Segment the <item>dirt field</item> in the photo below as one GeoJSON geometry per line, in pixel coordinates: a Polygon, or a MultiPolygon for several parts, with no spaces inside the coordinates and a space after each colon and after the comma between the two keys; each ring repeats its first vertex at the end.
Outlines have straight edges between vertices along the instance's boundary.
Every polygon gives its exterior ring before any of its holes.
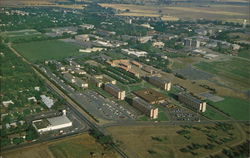
{"type": "Polygon", "coordinates": [[[243,22],[243,19],[247,19],[249,18],[248,11],[249,8],[247,6],[233,5],[220,5],[218,4],[214,5],[202,6],[195,4],[190,5],[190,4],[172,6],[168,6],[146,5],[121,4],[113,4],[101,3],[100,5],[104,7],[110,7],[119,10],[124,10],[128,9],[131,11],[127,12],[120,13],[117,15],[132,16],[141,16],[158,17],[163,16],[162,20],[168,20],[189,19],[193,19],[202,18],[214,20],[222,20],[236,22],[243,22]]]}
{"type": "Polygon", "coordinates": [[[2,154],[3,158],[84,158],[82,157],[87,158],[91,157],[89,152],[93,152],[93,155],[95,155],[95,158],[116,158],[120,157],[115,152],[106,150],[99,144],[95,142],[94,138],[86,134],[76,136],[67,138],[61,140],[48,143],[45,143],[13,151],[2,154]]]}
{"type": "MultiPolygon", "coordinates": [[[[49,6],[54,7],[69,8],[82,9],[87,5],[62,5],[56,4],[54,0],[38,0],[34,1],[30,0],[2,0],[1,3],[2,6],[49,6]]],[[[59,0],[62,2],[67,2],[70,0],[59,0]]]]}
{"type": "MultiPolygon", "coordinates": [[[[199,154],[195,156],[189,153],[185,153],[180,151],[181,148],[183,148],[192,143],[205,144],[210,143],[206,135],[203,130],[207,128],[203,125],[195,125],[196,127],[200,127],[202,130],[198,130],[191,128],[185,129],[189,131],[191,137],[188,141],[183,135],[181,135],[175,132],[185,128],[178,126],[141,126],[137,127],[133,126],[121,127],[112,127],[108,129],[115,139],[121,141],[121,147],[128,155],[132,157],[143,158],[158,158],[162,157],[167,158],[181,158],[185,157],[186,158],[203,157],[207,156],[212,153],[217,152],[222,149],[225,145],[229,145],[236,144],[240,142],[245,139],[245,135],[236,128],[230,132],[237,138],[230,142],[229,142],[224,145],[216,145],[212,150],[208,150],[201,148],[194,151],[199,154]],[[155,152],[150,152],[150,150],[155,152]]],[[[209,130],[212,134],[217,135],[224,138],[227,134],[220,130],[214,131],[216,130],[209,130]]],[[[206,125],[210,127],[215,125],[206,125]]]]}

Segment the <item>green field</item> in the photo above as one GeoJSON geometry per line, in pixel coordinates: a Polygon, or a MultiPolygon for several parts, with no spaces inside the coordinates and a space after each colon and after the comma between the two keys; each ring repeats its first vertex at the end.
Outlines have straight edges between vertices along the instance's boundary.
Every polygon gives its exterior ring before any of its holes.
{"type": "Polygon", "coordinates": [[[224,97],[226,98],[222,101],[214,103],[212,102],[210,102],[208,103],[220,109],[226,113],[227,113],[234,118],[238,120],[249,120],[250,116],[249,118],[250,103],[247,101],[240,99],[228,97],[224,97]]]}
{"type": "Polygon", "coordinates": [[[209,119],[216,120],[227,120],[227,118],[217,112],[209,106],[207,106],[206,111],[202,114],[205,116],[209,118],[209,119]]]}
{"type": "Polygon", "coordinates": [[[248,87],[249,83],[250,71],[250,64],[248,60],[241,59],[237,58],[233,58],[230,60],[225,61],[207,62],[202,62],[198,64],[194,65],[196,66],[200,69],[217,75],[223,79],[227,81],[229,81],[235,84],[242,85],[240,86],[248,87]]]}
{"type": "Polygon", "coordinates": [[[30,42],[28,43],[16,44],[12,46],[21,54],[26,58],[31,61],[43,60],[52,59],[60,59],[71,56],[80,54],[78,50],[82,47],[72,44],[57,40],[47,40],[49,41],[30,42]]]}
{"type": "Polygon", "coordinates": [[[238,55],[240,57],[241,57],[245,58],[250,59],[250,50],[243,50],[245,51],[240,51],[238,55]]]}

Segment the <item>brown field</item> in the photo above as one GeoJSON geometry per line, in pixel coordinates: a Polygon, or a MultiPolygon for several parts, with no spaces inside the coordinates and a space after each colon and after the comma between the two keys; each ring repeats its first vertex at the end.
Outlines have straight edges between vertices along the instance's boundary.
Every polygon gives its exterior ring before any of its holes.
{"type": "MultiPolygon", "coordinates": [[[[191,80],[184,80],[174,76],[173,74],[167,73],[163,73],[162,75],[167,78],[171,79],[171,80],[173,84],[177,84],[182,86],[188,89],[188,91],[189,91],[196,94],[207,92],[210,91],[198,85],[203,84],[204,84],[216,89],[217,95],[223,96],[227,96],[239,98],[244,99],[248,99],[248,98],[245,94],[241,93],[235,93],[235,91],[231,89],[221,86],[211,81],[205,80],[196,80],[194,84],[191,80]]],[[[215,78],[218,80],[219,80],[219,78],[215,78]]]]}
{"type": "Polygon", "coordinates": [[[248,11],[249,8],[247,6],[227,5],[210,5],[206,7],[199,6],[194,4],[190,5],[190,4],[174,6],[169,6],[145,5],[122,4],[114,4],[100,3],[101,6],[106,7],[110,7],[118,10],[122,10],[129,9],[130,11],[131,12],[118,13],[118,15],[131,16],[139,16],[158,17],[163,16],[162,20],[167,20],[188,19],[194,19],[203,18],[213,20],[220,20],[236,22],[243,22],[243,19],[247,19],[249,18],[248,11]],[[159,13],[159,10],[161,10],[161,13],[159,13]],[[165,18],[167,17],[172,17],[170,18],[165,18]]]}
{"type": "MultiPolygon", "coordinates": [[[[210,154],[218,152],[224,147],[234,145],[240,143],[245,140],[246,136],[242,130],[237,129],[236,125],[234,125],[235,129],[230,132],[237,138],[223,145],[217,145],[214,149],[210,150],[206,150],[203,148],[194,151],[198,153],[197,157],[189,153],[182,153],[179,149],[191,144],[192,143],[206,144],[209,143],[206,135],[202,132],[191,128],[185,129],[191,132],[190,135],[192,139],[188,140],[175,132],[179,130],[183,130],[183,128],[179,126],[138,126],[116,127],[111,127],[107,129],[112,134],[115,139],[121,142],[120,146],[130,157],[143,158],[158,158],[162,157],[167,158],[181,158],[186,157],[184,158],[204,157],[210,154]],[[153,140],[151,136],[160,138],[162,141],[153,140]],[[149,154],[148,150],[157,151],[153,154],[149,154]]],[[[221,137],[225,137],[227,135],[223,131],[219,130],[210,132],[221,137]]],[[[213,125],[193,125],[205,129],[204,126],[215,126],[213,125]]]]}
{"type": "Polygon", "coordinates": [[[113,151],[109,150],[105,150],[101,145],[95,142],[95,139],[87,134],[82,134],[80,135],[71,137],[56,141],[52,142],[44,143],[12,151],[8,152],[2,154],[3,158],[80,158],[87,157],[85,158],[91,157],[89,152],[93,152],[95,156],[95,158],[119,158],[118,154],[113,151]]]}
{"type": "MultiPolygon", "coordinates": [[[[6,6],[47,6],[56,7],[67,8],[84,9],[85,5],[61,5],[54,3],[56,1],[50,0],[40,0],[36,1],[28,0],[2,0],[1,5],[6,6]]],[[[65,2],[69,0],[61,0],[62,2],[66,1],[65,2]]]]}

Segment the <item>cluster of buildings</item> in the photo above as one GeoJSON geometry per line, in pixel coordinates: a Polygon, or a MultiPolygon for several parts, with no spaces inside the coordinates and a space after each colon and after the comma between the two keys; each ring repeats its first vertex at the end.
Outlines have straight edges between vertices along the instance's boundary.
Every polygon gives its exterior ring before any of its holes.
{"type": "Polygon", "coordinates": [[[87,82],[83,80],[79,77],[78,77],[71,74],[84,75],[88,74],[86,73],[87,72],[81,69],[82,68],[81,65],[73,61],[69,61],[70,65],[65,65],[64,67],[61,63],[57,62],[56,63],[58,70],[61,71],[63,78],[70,83],[76,84],[77,86],[82,88],[86,88],[88,87],[88,83],[87,82]]]}
{"type": "Polygon", "coordinates": [[[91,78],[91,81],[93,81],[97,87],[102,87],[104,85],[109,83],[115,85],[116,84],[116,80],[104,74],[102,75],[96,75],[91,78]]]}
{"type": "Polygon", "coordinates": [[[73,83],[77,85],[79,87],[83,88],[87,88],[88,87],[88,83],[80,78],[78,77],[76,77],[72,75],[69,73],[64,73],[63,75],[64,79],[71,83],[73,83]]]}
{"type": "Polygon", "coordinates": [[[109,64],[113,67],[118,67],[128,72],[129,72],[135,76],[139,78],[140,77],[140,73],[133,68],[132,65],[138,67],[138,68],[142,68],[143,67],[141,63],[135,61],[125,60],[127,59],[123,59],[119,60],[108,60],[107,63],[109,64]]]}

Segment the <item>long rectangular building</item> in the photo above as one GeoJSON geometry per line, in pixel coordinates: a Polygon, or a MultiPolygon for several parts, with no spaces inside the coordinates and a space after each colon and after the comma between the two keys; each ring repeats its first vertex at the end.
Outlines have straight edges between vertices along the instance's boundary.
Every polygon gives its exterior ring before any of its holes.
{"type": "Polygon", "coordinates": [[[149,88],[145,89],[143,89],[132,92],[137,96],[141,98],[147,102],[151,104],[158,104],[163,102],[167,100],[166,96],[159,92],[149,88]]]}
{"type": "Polygon", "coordinates": [[[123,100],[125,99],[125,91],[124,91],[120,89],[116,86],[110,83],[106,84],[105,83],[104,89],[108,92],[114,96],[118,99],[123,100]]]}
{"type": "Polygon", "coordinates": [[[200,112],[205,112],[206,110],[206,102],[203,101],[196,98],[189,94],[185,93],[179,93],[178,96],[178,100],[183,103],[187,105],[192,109],[196,111],[196,110],[200,112]]]}
{"type": "Polygon", "coordinates": [[[149,82],[154,85],[165,90],[169,91],[171,88],[171,82],[169,80],[156,76],[153,76],[149,77],[149,82]]]}
{"type": "Polygon", "coordinates": [[[153,106],[142,99],[138,97],[137,97],[133,98],[133,100],[132,105],[146,115],[153,119],[159,118],[158,117],[158,108],[153,107],[153,106]]]}

